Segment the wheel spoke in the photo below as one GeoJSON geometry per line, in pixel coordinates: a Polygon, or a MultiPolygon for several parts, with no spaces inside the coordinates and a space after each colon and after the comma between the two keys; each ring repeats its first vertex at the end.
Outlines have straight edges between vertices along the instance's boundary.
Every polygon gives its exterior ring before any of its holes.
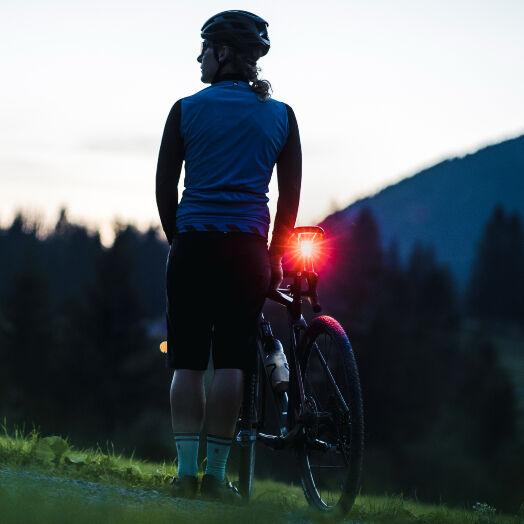
{"type": "Polygon", "coordinates": [[[361,406],[360,389],[358,382],[358,370],[349,366],[355,366],[350,345],[341,327],[332,319],[318,318],[313,320],[306,338],[309,347],[303,351],[301,364],[305,397],[304,431],[306,438],[303,449],[298,453],[301,458],[303,484],[309,503],[324,511],[329,511],[341,503],[345,509],[350,507],[358,491],[362,446],[362,411],[355,412],[355,408],[361,406]],[[356,377],[357,381],[356,385],[349,382],[351,377],[356,377]]]}
{"type": "Polygon", "coordinates": [[[344,398],[339,388],[336,383],[334,378],[324,358],[316,343],[313,346],[316,351],[318,357],[332,385],[336,392],[336,393],[346,412],[349,412],[349,408],[346,403],[344,398]]]}

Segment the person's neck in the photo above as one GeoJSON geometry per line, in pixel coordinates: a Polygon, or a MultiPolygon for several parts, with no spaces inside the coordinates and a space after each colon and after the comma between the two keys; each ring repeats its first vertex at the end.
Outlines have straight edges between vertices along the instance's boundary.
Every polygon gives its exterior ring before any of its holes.
{"type": "Polygon", "coordinates": [[[248,82],[248,79],[243,75],[237,72],[233,71],[224,71],[219,73],[211,83],[212,84],[223,81],[234,80],[246,82],[248,82]]]}

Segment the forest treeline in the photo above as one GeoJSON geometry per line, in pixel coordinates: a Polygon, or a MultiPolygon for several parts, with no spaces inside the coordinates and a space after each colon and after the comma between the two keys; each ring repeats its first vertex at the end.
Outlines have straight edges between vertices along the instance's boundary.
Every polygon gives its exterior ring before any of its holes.
{"type": "MultiPolygon", "coordinates": [[[[366,421],[366,449],[363,490],[370,493],[403,492],[423,500],[470,504],[482,499],[499,508],[515,511],[524,501],[524,442],[519,427],[516,391],[502,365],[489,328],[524,330],[524,243],[521,220],[497,206],[484,229],[466,293],[460,296],[450,271],[437,261],[431,246],[416,244],[407,260],[400,260],[394,244],[384,251],[376,221],[368,210],[363,210],[346,230],[326,242],[318,267],[321,273],[320,294],[326,313],[337,317],[348,331],[360,366],[366,421]]],[[[10,226],[0,230],[0,415],[10,426],[36,423],[43,432],[69,435],[74,441],[89,445],[111,441],[118,447],[150,459],[171,460],[175,457],[170,435],[168,391],[171,376],[158,349],[165,306],[164,277],[168,246],[158,230],[139,231],[129,224],[116,227],[114,243],[109,247],[102,246],[98,233],[69,222],[63,210],[53,231],[41,236],[38,225],[18,214],[10,226]]],[[[256,469],[259,474],[276,473],[287,480],[294,467],[263,452],[256,469]]],[[[268,304],[265,312],[286,342],[277,306],[268,304]]]]}

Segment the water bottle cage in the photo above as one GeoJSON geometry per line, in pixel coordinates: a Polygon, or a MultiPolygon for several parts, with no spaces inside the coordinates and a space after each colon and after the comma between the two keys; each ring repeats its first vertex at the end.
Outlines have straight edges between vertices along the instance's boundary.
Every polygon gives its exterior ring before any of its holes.
{"type": "MultiPolygon", "coordinates": [[[[268,378],[273,385],[273,375],[277,368],[277,364],[275,363],[270,363],[265,365],[265,367],[268,373],[268,378]]],[[[285,362],[283,367],[286,369],[289,374],[289,366],[287,362],[285,362]]]]}

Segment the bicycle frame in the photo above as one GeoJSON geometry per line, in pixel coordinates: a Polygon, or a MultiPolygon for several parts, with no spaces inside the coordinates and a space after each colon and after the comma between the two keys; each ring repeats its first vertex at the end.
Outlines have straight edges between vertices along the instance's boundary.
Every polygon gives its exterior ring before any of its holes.
{"type": "Polygon", "coordinates": [[[240,455],[239,486],[243,497],[248,501],[252,495],[255,460],[255,442],[259,441],[274,450],[292,450],[297,457],[304,494],[311,507],[340,516],[347,515],[358,493],[362,463],[364,426],[359,376],[350,342],[342,326],[332,317],[324,316],[313,319],[308,327],[301,310],[303,297],[310,301],[316,313],[321,310],[316,291],[318,276],[314,270],[311,249],[314,236],[324,233],[319,227],[295,228],[293,234],[298,236],[300,249],[300,234],[305,234],[308,245],[301,249],[302,257],[292,271],[284,271],[284,277],[293,279],[286,288],[272,290],[268,295],[269,299],[285,307],[288,313],[289,343],[285,351],[289,366],[289,383],[287,393],[280,390],[280,381],[274,388],[271,379],[274,371],[266,360],[267,356],[281,351],[280,343],[275,342],[269,322],[261,315],[257,340],[257,367],[251,375],[246,377],[244,398],[237,441],[243,448],[240,455]],[[265,388],[267,384],[278,413],[279,431],[274,434],[261,433],[270,426],[264,425],[266,404],[265,388]],[[316,384],[328,384],[327,396],[318,394],[316,384]],[[332,347],[338,359],[334,368],[329,363],[332,347]],[[322,473],[327,467],[327,479],[322,473]],[[304,279],[308,286],[302,290],[304,279]],[[330,371],[339,369],[339,374],[330,371]],[[338,476],[331,476],[335,470],[338,476]]]}
{"type": "MultiPolygon", "coordinates": [[[[284,270],[284,278],[292,278],[292,283],[286,288],[271,291],[268,295],[269,299],[286,307],[287,311],[290,330],[290,342],[288,354],[288,361],[290,368],[289,399],[287,393],[277,393],[271,389],[279,414],[280,435],[269,435],[258,432],[255,438],[251,429],[254,424],[258,430],[260,414],[255,412],[255,397],[260,394],[259,374],[260,364],[264,359],[264,350],[262,344],[264,324],[268,322],[261,316],[257,346],[259,354],[257,358],[257,369],[250,379],[246,381],[245,395],[241,417],[241,428],[236,440],[241,444],[251,442],[254,438],[274,449],[281,449],[293,446],[305,422],[298,413],[288,409],[288,405],[295,406],[300,405],[302,415],[307,413],[304,386],[297,352],[303,341],[303,333],[308,326],[301,311],[303,297],[308,298],[315,312],[320,312],[321,307],[318,301],[317,290],[318,275],[314,270],[311,256],[306,256],[297,262],[294,270],[284,270]],[[301,288],[303,280],[309,285],[306,291],[301,288]]],[[[319,228],[296,228],[299,234],[323,235],[323,231],[319,228]]]]}
{"type": "MultiPolygon", "coordinates": [[[[271,390],[279,415],[280,436],[259,434],[257,439],[275,449],[281,449],[289,446],[300,429],[299,414],[292,410],[288,410],[288,406],[296,406],[295,399],[299,397],[303,412],[305,408],[305,395],[302,380],[302,374],[297,353],[297,349],[302,338],[302,332],[307,328],[307,324],[301,313],[301,303],[300,294],[289,296],[280,290],[271,293],[268,298],[286,307],[288,311],[290,332],[290,342],[287,354],[290,371],[289,391],[279,393],[271,390]]],[[[264,359],[265,355],[262,343],[262,337],[258,336],[257,344],[259,355],[258,359],[259,365],[264,359]]],[[[297,276],[292,287],[297,286],[297,276]]],[[[261,320],[261,327],[265,321],[262,315],[261,320]]],[[[265,384],[270,384],[268,376],[265,384]]]]}

